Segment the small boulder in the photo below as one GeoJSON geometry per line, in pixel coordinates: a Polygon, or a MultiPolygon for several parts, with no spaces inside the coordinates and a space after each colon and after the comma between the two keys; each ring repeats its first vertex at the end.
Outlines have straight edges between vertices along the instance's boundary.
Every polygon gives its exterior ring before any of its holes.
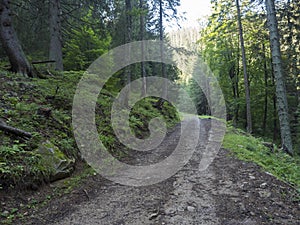
{"type": "Polygon", "coordinates": [[[40,154],[42,158],[42,162],[45,167],[50,174],[50,175],[49,179],[51,183],[57,180],[65,178],[70,176],[74,169],[74,165],[75,161],[76,160],[67,158],[64,153],[59,150],[59,148],[49,141],[48,140],[40,144],[40,145],[37,150],[39,154],[40,154]]]}

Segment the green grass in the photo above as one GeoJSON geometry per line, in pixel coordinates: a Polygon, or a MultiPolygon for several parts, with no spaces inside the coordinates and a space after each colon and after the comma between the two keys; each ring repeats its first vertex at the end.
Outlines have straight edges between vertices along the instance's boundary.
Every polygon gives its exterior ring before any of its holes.
{"type": "Polygon", "coordinates": [[[223,147],[231,151],[240,159],[246,161],[250,161],[255,163],[281,180],[287,182],[291,184],[300,191],[300,160],[299,156],[292,157],[282,151],[278,150],[276,146],[274,152],[271,152],[271,150],[263,145],[262,140],[249,135],[242,131],[229,127],[223,141],[223,147]]]}

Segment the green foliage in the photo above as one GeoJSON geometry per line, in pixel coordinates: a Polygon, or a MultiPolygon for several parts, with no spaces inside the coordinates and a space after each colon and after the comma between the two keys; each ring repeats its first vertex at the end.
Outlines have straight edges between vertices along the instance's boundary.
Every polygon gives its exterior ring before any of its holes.
{"type": "Polygon", "coordinates": [[[298,156],[292,157],[277,149],[276,145],[273,152],[262,144],[262,140],[246,134],[246,133],[240,130],[229,127],[225,136],[223,143],[223,147],[232,151],[238,158],[242,160],[254,162],[260,166],[265,170],[271,173],[279,179],[293,184],[296,188],[300,188],[300,159],[298,156]]]}
{"type": "MultiPolygon", "coordinates": [[[[244,129],[246,126],[246,112],[244,83],[241,52],[237,27],[237,14],[235,1],[221,0],[212,0],[212,13],[208,19],[208,24],[200,31],[200,35],[199,45],[201,49],[200,53],[218,80],[223,92],[226,101],[228,117],[234,126],[244,129]]],[[[264,7],[264,1],[257,1],[241,0],[242,19],[244,34],[245,45],[251,97],[251,107],[253,128],[253,132],[257,135],[263,136],[276,142],[280,142],[279,135],[279,124],[277,116],[277,112],[275,90],[275,81],[272,68],[272,63],[270,51],[269,35],[267,27],[266,14],[259,8],[264,7]]],[[[276,4],[278,10],[277,14],[280,33],[281,48],[283,59],[285,77],[287,89],[290,113],[292,135],[296,151],[299,151],[299,118],[298,114],[299,102],[298,94],[299,90],[299,69],[296,62],[299,61],[299,50],[298,46],[300,41],[300,31],[295,27],[299,26],[299,13],[295,10],[299,8],[299,1],[277,1],[276,4]]],[[[196,95],[199,112],[204,104],[198,104],[205,100],[198,91],[196,95]]],[[[197,91],[190,85],[195,94],[197,91]]]]}
{"type": "Polygon", "coordinates": [[[192,98],[197,110],[197,113],[200,115],[206,115],[210,114],[207,99],[205,95],[195,80],[191,79],[188,84],[187,87],[188,87],[188,91],[191,97],[192,98]]]}
{"type": "Polygon", "coordinates": [[[140,101],[136,103],[132,110],[130,114],[130,126],[133,131],[137,137],[144,138],[148,137],[150,135],[148,127],[150,121],[155,118],[162,117],[165,122],[167,127],[170,128],[177,124],[179,121],[179,116],[175,108],[168,102],[164,102],[163,106],[161,110],[156,108],[155,106],[157,102],[157,98],[145,98],[140,101]]]}
{"type": "Polygon", "coordinates": [[[99,29],[95,29],[91,26],[89,24],[93,22],[92,12],[90,11],[81,21],[86,22],[79,27],[81,28],[75,28],[75,27],[71,29],[72,36],[67,40],[64,46],[63,52],[65,53],[64,60],[64,66],[66,70],[83,70],[87,69],[90,64],[99,57],[103,54],[108,51],[111,43],[111,38],[109,34],[106,35],[106,37],[101,37],[99,33],[100,33],[99,29]]]}
{"type": "Polygon", "coordinates": [[[20,183],[27,185],[44,179],[48,176],[50,171],[47,171],[40,160],[40,155],[30,151],[25,151],[24,148],[26,145],[17,142],[10,146],[6,145],[4,146],[0,146],[0,189],[9,187],[10,185],[14,185],[20,183]]]}
{"type": "MultiPolygon", "coordinates": [[[[179,117],[176,110],[172,105],[165,101],[162,109],[157,109],[156,106],[158,100],[157,98],[149,97],[150,98],[145,98],[136,103],[130,113],[129,118],[129,128],[134,135],[138,138],[146,138],[150,135],[148,127],[149,123],[153,118],[162,117],[166,124],[169,129],[179,122],[179,117]]],[[[122,144],[118,142],[111,125],[111,121],[110,117],[111,109],[114,98],[107,96],[107,94],[100,94],[97,104],[97,112],[101,112],[101,114],[96,114],[96,122],[99,134],[99,138],[108,149],[114,154],[118,155],[118,156],[126,154],[126,150],[122,144]]],[[[109,91],[103,89],[101,93],[106,93],[109,91]]],[[[125,131],[129,133],[129,130],[125,131]]]]}
{"type": "Polygon", "coordinates": [[[28,79],[18,75],[9,73],[5,74],[1,72],[1,76],[3,80],[0,85],[1,89],[6,91],[0,96],[0,103],[1,107],[0,114],[0,118],[9,125],[29,132],[34,136],[29,140],[24,140],[17,137],[0,132],[0,178],[2,187],[7,187],[17,185],[22,185],[29,186],[33,183],[39,183],[47,179],[51,172],[45,167],[40,155],[33,151],[38,148],[41,143],[47,140],[52,142],[69,157],[77,158],[79,155],[73,135],[71,131],[71,110],[73,97],[77,83],[82,73],[72,72],[57,75],[48,79],[43,80],[37,79],[28,79]],[[50,109],[51,114],[47,116],[39,113],[39,109],[50,109]]]}
{"type": "MultiPolygon", "coordinates": [[[[12,186],[26,182],[40,182],[47,179],[50,173],[45,167],[40,155],[34,152],[43,142],[48,141],[52,143],[69,158],[73,158],[80,159],[80,155],[73,135],[71,123],[71,114],[73,99],[78,82],[81,77],[83,72],[71,72],[58,73],[46,79],[29,79],[18,75],[1,73],[5,79],[0,85],[1,90],[6,90],[0,97],[0,106],[1,104],[0,116],[7,124],[32,133],[34,137],[29,140],[25,140],[15,141],[16,137],[0,132],[0,171],[1,185],[4,187],[12,186]],[[48,115],[44,115],[40,113],[40,109],[47,109],[52,112],[48,115]]],[[[106,82],[98,98],[96,108],[96,126],[97,124],[100,139],[107,148],[118,157],[124,157],[126,154],[126,148],[120,144],[116,138],[111,125],[111,107],[122,86],[117,75],[115,75],[106,82]]],[[[168,127],[174,126],[179,120],[175,108],[166,101],[161,109],[156,108],[157,98],[145,98],[137,103],[133,108],[130,115],[130,128],[135,135],[140,138],[146,137],[149,133],[148,124],[151,119],[158,117],[163,117],[168,127]]],[[[135,94],[140,96],[139,90],[135,94]]]]}

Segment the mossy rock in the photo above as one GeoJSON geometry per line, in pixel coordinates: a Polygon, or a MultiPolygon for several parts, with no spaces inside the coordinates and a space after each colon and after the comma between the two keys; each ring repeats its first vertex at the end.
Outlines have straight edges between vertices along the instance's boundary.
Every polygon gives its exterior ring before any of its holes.
{"type": "Polygon", "coordinates": [[[74,166],[76,160],[67,158],[63,152],[59,150],[59,148],[49,141],[47,140],[40,145],[37,151],[41,155],[42,159],[41,158],[42,163],[46,170],[50,172],[50,178],[49,176],[50,182],[51,182],[68,177],[69,177],[74,170],[74,166]]]}

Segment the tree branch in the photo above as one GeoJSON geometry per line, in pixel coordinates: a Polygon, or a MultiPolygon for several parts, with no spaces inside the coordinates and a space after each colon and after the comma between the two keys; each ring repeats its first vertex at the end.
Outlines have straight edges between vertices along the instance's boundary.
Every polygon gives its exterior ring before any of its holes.
{"type": "Polygon", "coordinates": [[[3,132],[11,133],[18,136],[27,138],[31,138],[32,136],[32,134],[30,133],[17,128],[12,127],[8,125],[3,121],[0,120],[0,130],[5,131],[3,132]]]}

